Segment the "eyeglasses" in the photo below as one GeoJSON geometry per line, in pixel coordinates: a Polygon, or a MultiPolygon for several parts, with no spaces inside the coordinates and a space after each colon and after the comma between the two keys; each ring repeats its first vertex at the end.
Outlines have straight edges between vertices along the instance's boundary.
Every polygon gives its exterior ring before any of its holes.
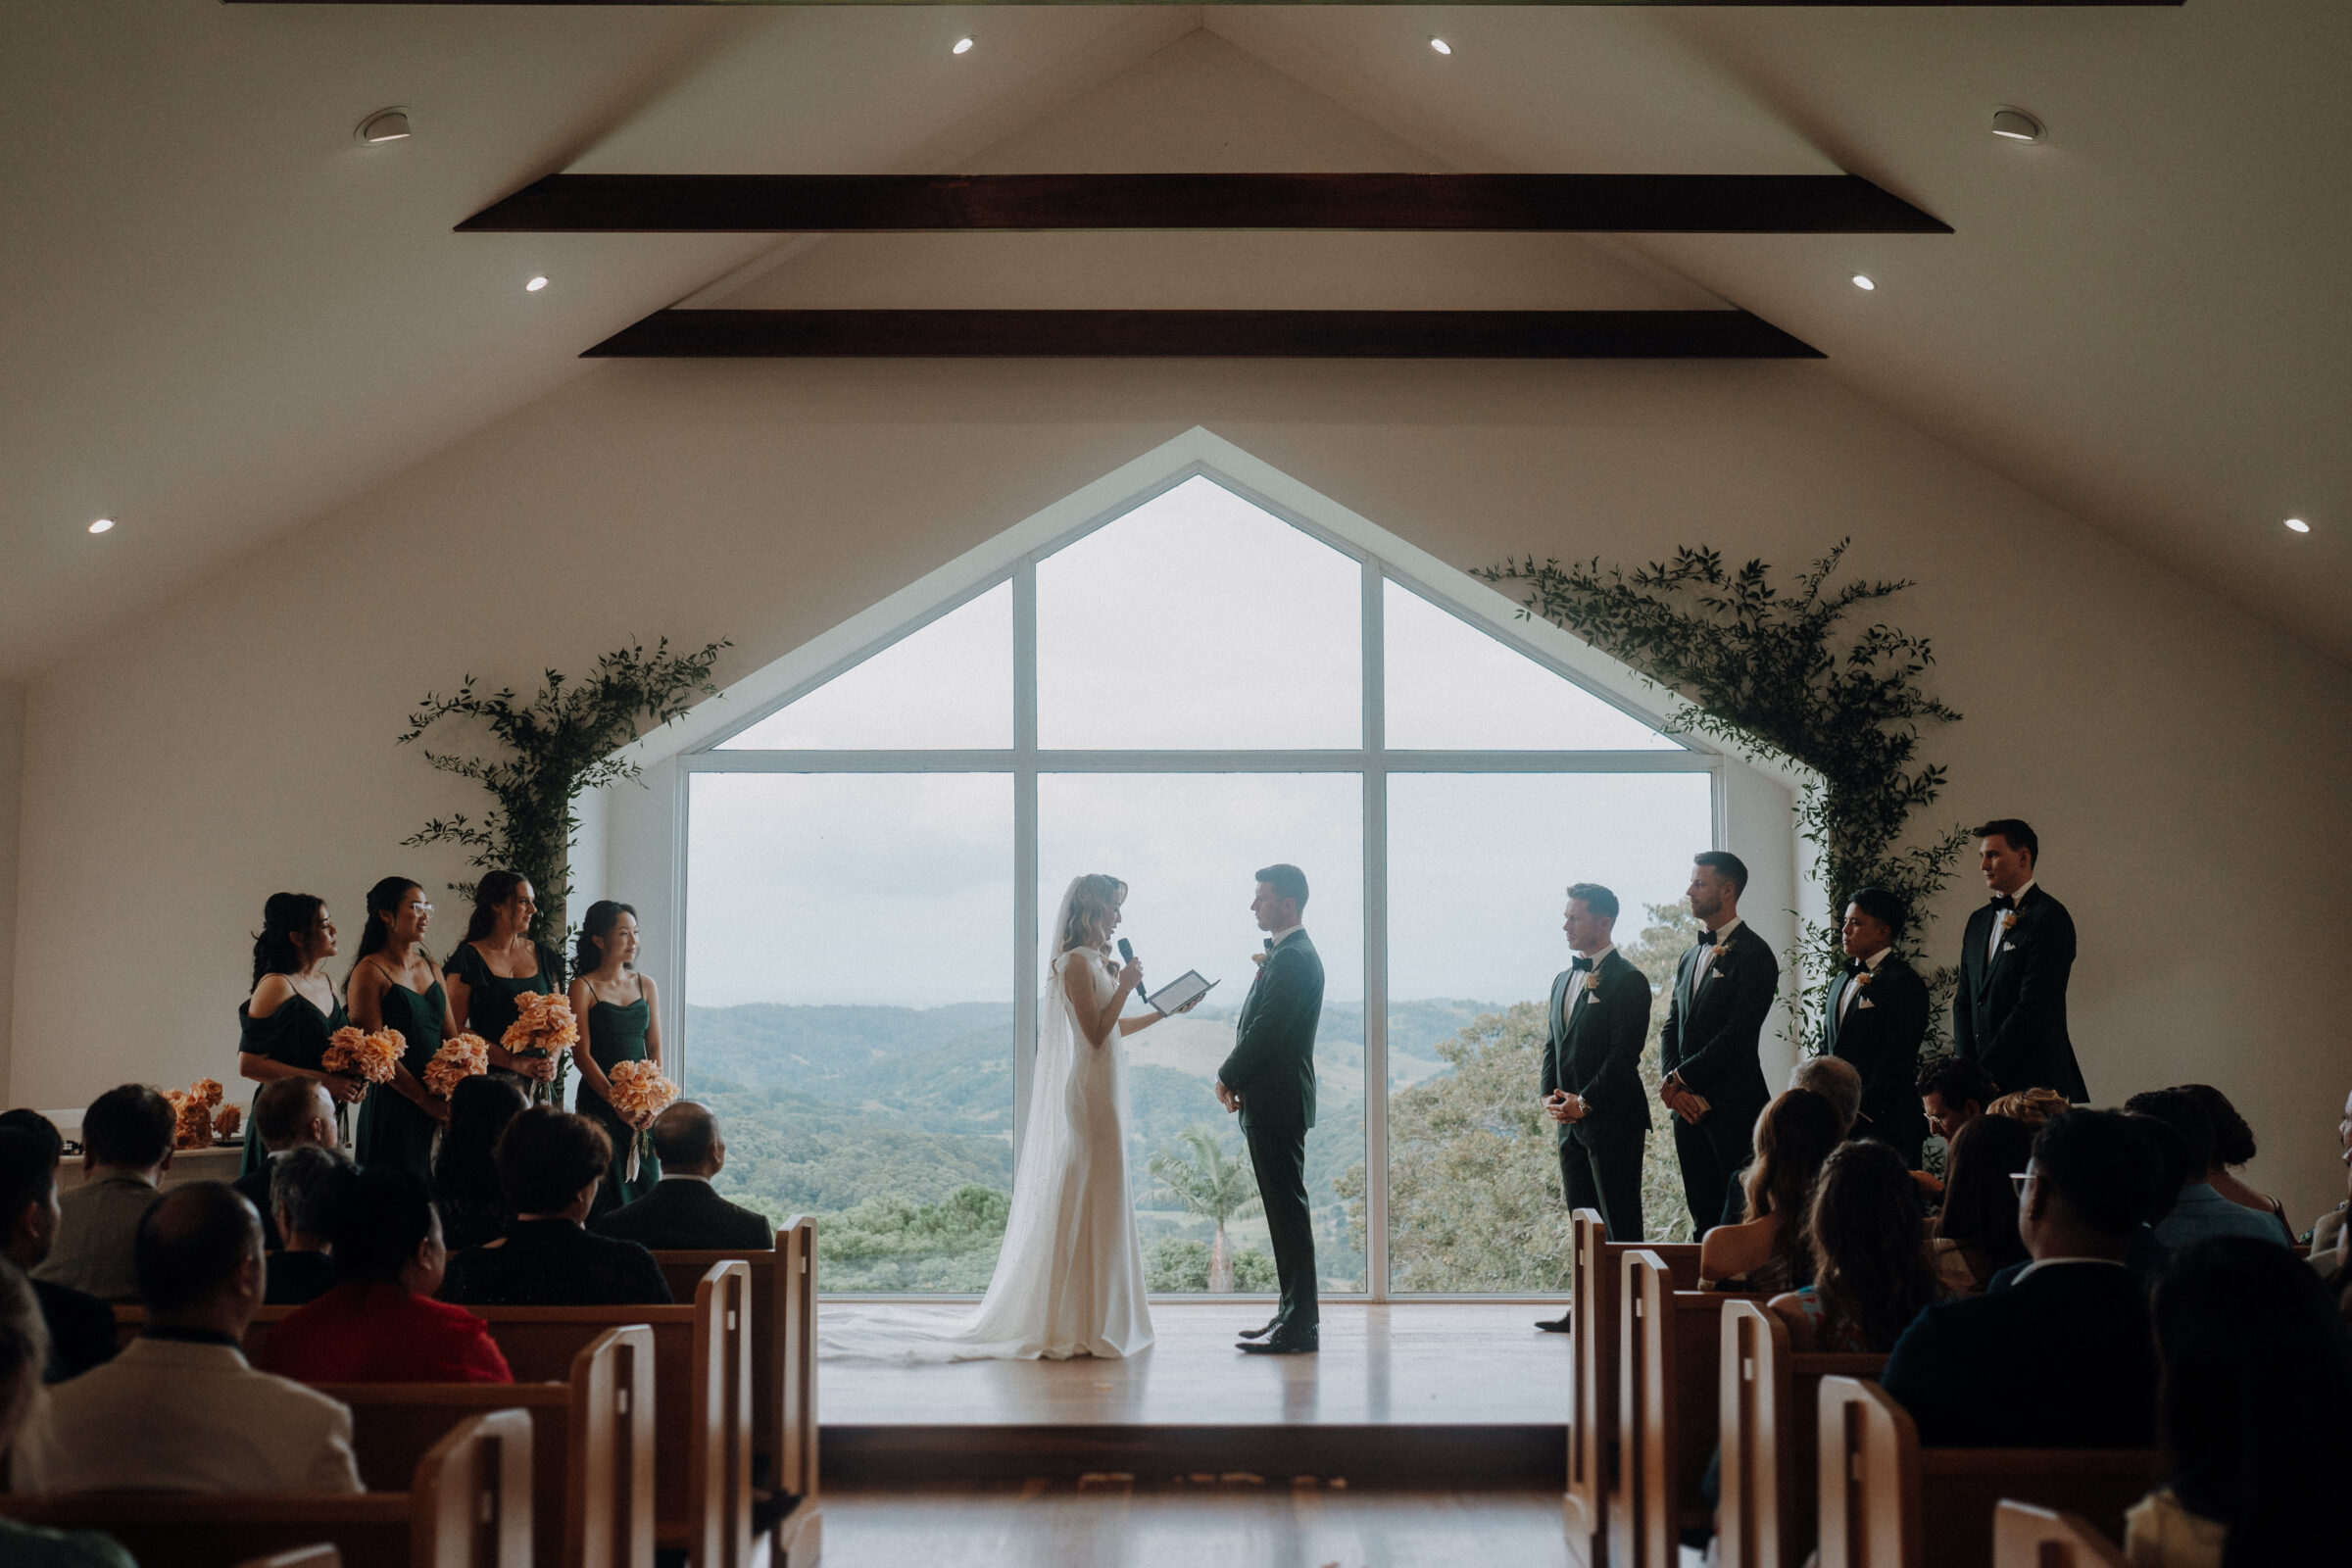
{"type": "Polygon", "coordinates": [[[2019,1201],[2023,1201],[2027,1184],[2034,1179],[2036,1173],[2028,1171],[2011,1173],[2009,1178],[2019,1201]]]}

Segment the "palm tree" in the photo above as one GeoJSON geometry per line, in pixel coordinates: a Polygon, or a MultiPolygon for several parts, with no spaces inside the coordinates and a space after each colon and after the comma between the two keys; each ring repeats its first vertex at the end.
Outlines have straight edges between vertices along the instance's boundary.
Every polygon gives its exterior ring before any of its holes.
{"type": "Polygon", "coordinates": [[[1209,1259],[1208,1292],[1230,1293],[1234,1285],[1226,1229],[1227,1220],[1248,1215],[1260,1207],[1253,1174],[1244,1162],[1230,1156],[1212,1127],[1194,1125],[1180,1136],[1193,1152],[1189,1160],[1166,1149],[1151,1156],[1148,1167],[1152,1176],[1188,1211],[1210,1219],[1215,1227],[1209,1259]]]}

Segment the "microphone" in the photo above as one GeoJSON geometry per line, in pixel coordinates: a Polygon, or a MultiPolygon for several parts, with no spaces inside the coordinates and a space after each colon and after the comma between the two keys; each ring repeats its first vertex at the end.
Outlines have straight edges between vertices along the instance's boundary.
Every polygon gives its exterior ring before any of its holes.
{"type": "Polygon", "coordinates": [[[1134,956],[1131,944],[1128,939],[1120,938],[1116,944],[1123,962],[1128,963],[1134,962],[1134,956]]]}

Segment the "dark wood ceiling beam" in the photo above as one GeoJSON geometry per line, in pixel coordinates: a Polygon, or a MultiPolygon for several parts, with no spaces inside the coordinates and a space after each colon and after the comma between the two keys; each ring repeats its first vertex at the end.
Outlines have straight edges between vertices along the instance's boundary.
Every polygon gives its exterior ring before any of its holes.
{"type": "MultiPolygon", "coordinates": [[[[1034,5],[1039,0],[222,0],[232,4],[504,5],[525,4],[664,6],[768,5],[805,6],[884,4],[907,6],[1034,5]]],[[[1673,0],[1677,5],[1710,7],[1882,8],[1899,6],[1911,9],[2145,7],[2178,7],[2186,0],[1673,0]]],[[[1661,0],[1370,0],[1375,4],[1391,3],[1445,6],[1493,5],[1548,7],[1656,5],[1661,0]]],[[[1227,5],[1361,4],[1366,0],[1220,0],[1227,5]]],[[[1188,0],[1048,0],[1056,4],[1175,5],[1188,0]]]]}
{"type": "Polygon", "coordinates": [[[459,232],[782,232],[1126,230],[1324,230],[1786,233],[1950,233],[1948,225],[1858,175],[1375,173],[1139,173],[936,175],[561,174],[540,179],[458,224],[459,232]]]}
{"type": "Polygon", "coordinates": [[[1819,359],[1819,351],[1743,311],[986,310],[710,310],[657,312],[585,352],[588,358],[1285,358],[1394,359],[1819,359]]]}

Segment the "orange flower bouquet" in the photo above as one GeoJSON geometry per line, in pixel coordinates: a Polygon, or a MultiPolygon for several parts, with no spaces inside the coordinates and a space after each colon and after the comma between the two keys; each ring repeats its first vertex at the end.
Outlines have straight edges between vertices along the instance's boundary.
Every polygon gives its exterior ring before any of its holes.
{"type": "MultiPolygon", "coordinates": [[[[162,1091],[163,1095],[174,1111],[174,1148],[182,1150],[210,1148],[215,1142],[214,1110],[223,1102],[223,1088],[218,1080],[207,1077],[198,1079],[187,1091],[162,1091]]],[[[230,1117],[230,1131],[235,1130],[234,1110],[223,1113],[230,1117]]]]}
{"type": "Polygon", "coordinates": [[[428,1091],[444,1098],[451,1096],[459,1084],[468,1077],[484,1074],[488,1071],[487,1042],[468,1031],[444,1043],[424,1068],[422,1080],[428,1091]]]}
{"type": "Polygon", "coordinates": [[[236,1141],[242,1130],[243,1114],[241,1108],[233,1104],[224,1104],[218,1108],[213,1117],[213,1131],[217,1139],[223,1141],[236,1141]]]}
{"type": "Polygon", "coordinates": [[[386,1028],[368,1032],[348,1025],[333,1034],[320,1061],[327,1072],[356,1077],[375,1086],[392,1081],[405,1053],[406,1042],[398,1032],[386,1028]]]}
{"type": "Polygon", "coordinates": [[[552,1086],[534,1083],[532,1093],[534,1101],[563,1104],[568,1076],[570,1048],[580,1039],[576,1019],[565,999],[560,994],[523,992],[515,997],[519,1016],[503,1034],[500,1045],[513,1054],[555,1059],[556,1071],[552,1086]]]}
{"type": "MultiPolygon", "coordinates": [[[[679,1087],[662,1075],[657,1063],[649,1060],[632,1060],[616,1063],[607,1076],[611,1089],[610,1103],[624,1116],[657,1116],[679,1097],[679,1087]]],[[[625,1179],[635,1180],[641,1153],[651,1155],[650,1123],[632,1142],[625,1179]]]]}

